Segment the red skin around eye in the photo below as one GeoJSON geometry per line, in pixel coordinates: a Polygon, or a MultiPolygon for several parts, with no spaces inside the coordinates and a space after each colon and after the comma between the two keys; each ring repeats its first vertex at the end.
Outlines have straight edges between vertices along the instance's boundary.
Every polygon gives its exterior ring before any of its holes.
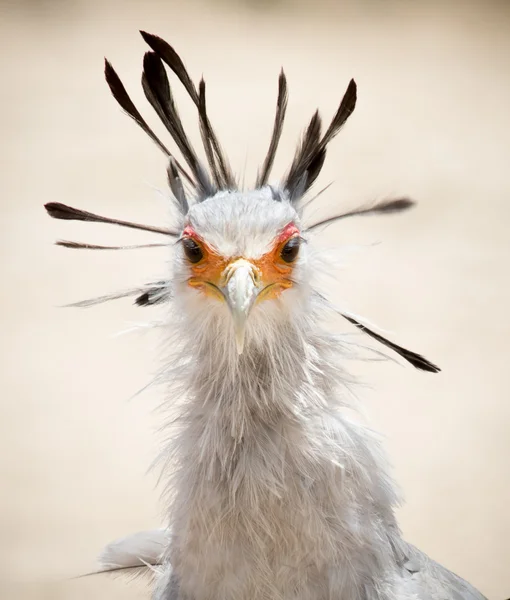
{"type": "Polygon", "coordinates": [[[291,237],[296,234],[299,234],[299,230],[294,223],[289,223],[282,231],[278,237],[277,239],[279,244],[285,241],[286,241],[291,237]]]}
{"type": "MultiPolygon", "coordinates": [[[[299,229],[295,225],[294,223],[288,223],[277,238],[277,242],[281,243],[287,240],[294,235],[299,233],[299,229]]],[[[190,237],[200,239],[200,238],[191,226],[187,226],[184,230],[182,235],[185,237],[190,237]]]]}
{"type": "Polygon", "coordinates": [[[185,237],[190,237],[196,239],[201,239],[192,227],[188,225],[183,231],[182,236],[185,237]]]}

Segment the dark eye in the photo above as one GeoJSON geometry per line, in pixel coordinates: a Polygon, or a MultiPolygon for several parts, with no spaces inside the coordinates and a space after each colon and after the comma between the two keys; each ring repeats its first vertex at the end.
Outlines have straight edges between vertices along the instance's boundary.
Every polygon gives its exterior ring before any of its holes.
{"type": "Polygon", "coordinates": [[[291,263],[295,261],[298,255],[300,246],[300,237],[293,237],[287,241],[287,242],[283,247],[281,251],[281,257],[284,262],[291,263]]]}
{"type": "Polygon", "coordinates": [[[183,238],[182,242],[185,254],[188,260],[192,263],[197,263],[203,258],[203,254],[202,250],[198,244],[191,238],[183,238]]]}

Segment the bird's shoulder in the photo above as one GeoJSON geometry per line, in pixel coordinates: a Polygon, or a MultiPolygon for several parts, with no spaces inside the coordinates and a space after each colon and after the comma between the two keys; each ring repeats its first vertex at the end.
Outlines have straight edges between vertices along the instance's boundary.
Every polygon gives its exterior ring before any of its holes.
{"type": "Polygon", "coordinates": [[[488,600],[478,590],[462,578],[435,561],[411,544],[405,543],[400,564],[405,590],[420,600],[488,600]]]}

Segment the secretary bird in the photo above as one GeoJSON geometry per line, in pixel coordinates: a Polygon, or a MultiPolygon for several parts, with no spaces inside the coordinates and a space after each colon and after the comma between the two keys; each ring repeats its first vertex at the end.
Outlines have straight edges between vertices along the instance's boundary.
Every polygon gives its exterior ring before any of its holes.
{"type": "MultiPolygon", "coordinates": [[[[399,500],[379,439],[371,430],[347,417],[344,408],[352,406],[352,379],[344,369],[344,359],[354,356],[360,346],[325,329],[321,322],[336,313],[419,369],[435,373],[440,369],[420,355],[400,347],[375,332],[350,313],[337,309],[317,288],[314,276],[321,267],[320,253],[313,249],[313,233],[320,227],[351,216],[394,213],[409,208],[414,203],[402,197],[307,224],[302,208],[324,164],[327,147],[356,107],[356,83],[351,80],[334,117],[323,133],[319,111],[312,116],[286,175],[276,185],[267,184],[282,131],[288,101],[287,82],[283,70],[279,77],[276,113],[269,149],[250,191],[240,189],[208,118],[204,79],[196,88],[177,52],[160,37],[141,32],[151,50],[144,55],[142,81],[145,96],[172,137],[186,164],[180,163],[143,119],[108,60],[104,76],[116,101],[166,155],[173,207],[178,215],[171,227],[150,226],[105,217],[54,202],[45,206],[51,217],[114,224],[161,234],[173,250],[173,268],[166,279],[131,290],[78,303],[78,307],[132,295],[139,306],[166,304],[167,310],[163,328],[170,353],[164,375],[168,406],[177,411],[176,430],[159,457],[166,483],[167,521],[165,529],[138,534],[112,543],[102,555],[103,571],[144,570],[154,576],[154,600],[479,600],[484,597],[469,584],[403,540],[394,512],[399,500]],[[165,65],[177,76],[196,107],[208,168],[202,163],[187,136],[174,101],[165,65]]],[[[77,249],[122,249],[60,240],[59,245],[77,249]]]]}

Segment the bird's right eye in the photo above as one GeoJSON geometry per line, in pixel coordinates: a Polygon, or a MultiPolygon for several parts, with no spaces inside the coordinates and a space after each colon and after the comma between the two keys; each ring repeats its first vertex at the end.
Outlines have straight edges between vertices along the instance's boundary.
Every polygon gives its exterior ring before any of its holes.
{"type": "Polygon", "coordinates": [[[203,257],[203,252],[201,248],[197,242],[191,238],[183,238],[182,242],[183,244],[184,252],[187,258],[190,262],[195,264],[199,262],[203,257]]]}
{"type": "Polygon", "coordinates": [[[301,241],[299,237],[296,236],[289,239],[282,249],[280,254],[283,261],[287,263],[291,263],[295,261],[298,255],[301,241]]]}

